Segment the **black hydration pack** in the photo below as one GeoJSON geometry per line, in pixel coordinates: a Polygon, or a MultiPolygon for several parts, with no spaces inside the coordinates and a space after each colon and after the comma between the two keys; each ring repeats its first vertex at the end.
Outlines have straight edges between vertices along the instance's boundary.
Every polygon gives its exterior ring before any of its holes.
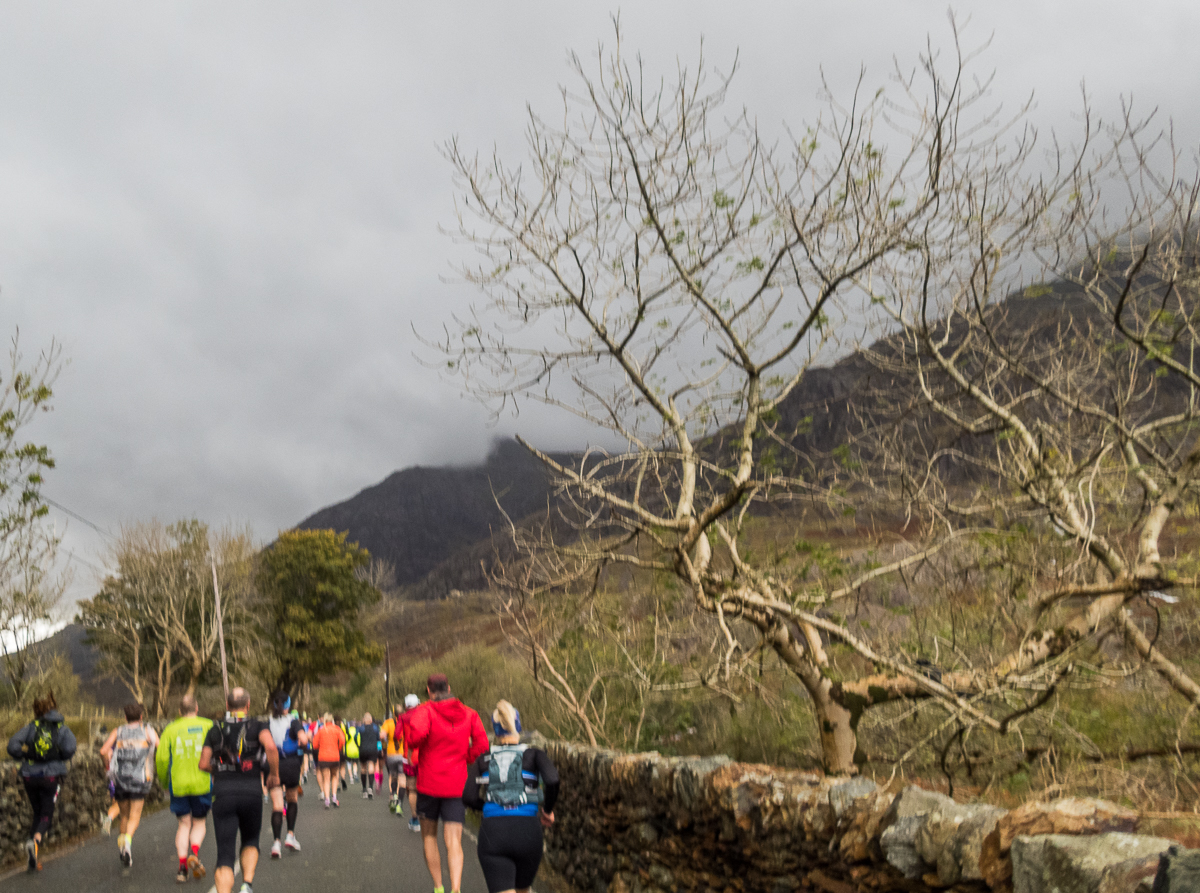
{"type": "Polygon", "coordinates": [[[214,760],[216,771],[224,773],[249,773],[261,770],[263,755],[262,746],[258,739],[258,724],[249,720],[231,721],[225,720],[215,724],[221,738],[219,747],[214,749],[214,760]]]}

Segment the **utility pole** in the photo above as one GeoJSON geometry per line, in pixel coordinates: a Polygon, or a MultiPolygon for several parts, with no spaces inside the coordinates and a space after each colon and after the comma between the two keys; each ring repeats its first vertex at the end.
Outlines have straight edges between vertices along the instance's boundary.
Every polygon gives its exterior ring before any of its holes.
{"type": "Polygon", "coordinates": [[[229,689],[227,671],[227,664],[225,643],[223,631],[223,624],[220,595],[215,562],[215,556],[210,552],[210,560],[214,585],[215,607],[221,665],[223,690],[226,702],[228,704],[229,689]]]}
{"type": "Polygon", "coordinates": [[[390,655],[390,643],[385,640],[385,672],[384,676],[385,706],[384,716],[391,716],[393,704],[391,696],[391,678],[390,655]]]}

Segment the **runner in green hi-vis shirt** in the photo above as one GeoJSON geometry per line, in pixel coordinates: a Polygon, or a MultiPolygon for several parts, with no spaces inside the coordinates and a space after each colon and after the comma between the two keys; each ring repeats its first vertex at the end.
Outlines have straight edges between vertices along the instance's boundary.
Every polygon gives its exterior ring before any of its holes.
{"type": "Polygon", "coordinates": [[[190,872],[197,880],[206,874],[199,858],[199,850],[206,833],[206,819],[212,804],[212,775],[197,768],[204,740],[213,723],[210,719],[198,716],[198,707],[194,696],[186,695],[180,701],[180,717],[163,729],[156,757],[157,774],[160,784],[171,796],[170,808],[178,820],[176,847],[179,864],[177,880],[186,881],[190,872]]]}

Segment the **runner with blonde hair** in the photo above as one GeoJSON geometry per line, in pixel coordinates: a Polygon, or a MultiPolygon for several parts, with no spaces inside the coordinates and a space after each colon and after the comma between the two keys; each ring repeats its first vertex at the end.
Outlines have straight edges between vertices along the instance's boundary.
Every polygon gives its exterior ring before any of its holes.
{"type": "Polygon", "coordinates": [[[519,713],[507,700],[500,700],[492,715],[496,743],[470,766],[463,798],[465,805],[483,811],[477,850],[489,893],[510,893],[529,890],[537,873],[543,853],[543,827],[550,827],[555,819],[553,810],[559,793],[559,778],[555,767],[543,750],[520,743],[522,728],[519,713]]]}

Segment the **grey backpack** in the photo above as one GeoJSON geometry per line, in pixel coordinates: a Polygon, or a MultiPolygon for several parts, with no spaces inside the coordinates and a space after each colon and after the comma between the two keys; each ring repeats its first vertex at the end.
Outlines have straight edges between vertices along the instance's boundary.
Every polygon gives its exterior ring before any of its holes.
{"type": "Polygon", "coordinates": [[[118,788],[133,793],[144,793],[150,790],[154,777],[154,748],[144,727],[140,725],[132,726],[127,725],[119,728],[114,745],[110,769],[110,775],[118,788]]]}
{"type": "Polygon", "coordinates": [[[486,801],[504,807],[515,807],[538,801],[536,792],[532,800],[522,773],[523,756],[527,747],[521,743],[516,745],[497,745],[492,747],[488,757],[488,776],[486,788],[486,801]]]}

